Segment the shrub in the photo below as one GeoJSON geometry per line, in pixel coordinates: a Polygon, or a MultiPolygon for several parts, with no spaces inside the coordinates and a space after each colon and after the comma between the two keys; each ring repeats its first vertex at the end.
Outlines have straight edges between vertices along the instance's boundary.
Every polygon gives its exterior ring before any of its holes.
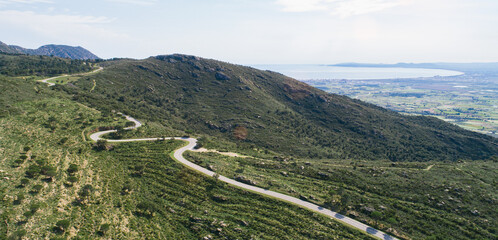
{"type": "Polygon", "coordinates": [[[73,174],[79,170],[79,169],[78,165],[74,164],[70,164],[67,170],[67,171],[69,174],[73,174]]]}
{"type": "Polygon", "coordinates": [[[70,221],[68,220],[59,220],[56,224],[55,229],[56,227],[56,230],[60,232],[64,232],[68,229],[70,225],[70,221]]]}
{"type": "Polygon", "coordinates": [[[47,164],[47,160],[43,159],[39,159],[35,161],[39,166],[43,166],[47,164]]]}
{"type": "Polygon", "coordinates": [[[41,167],[37,165],[30,165],[26,171],[26,176],[30,178],[34,178],[40,175],[41,171],[41,167]]]}
{"type": "Polygon", "coordinates": [[[19,193],[16,197],[15,201],[14,199],[14,204],[17,205],[21,204],[24,199],[25,199],[25,197],[23,193],[19,193]]]}
{"type": "Polygon", "coordinates": [[[102,224],[100,227],[100,229],[97,234],[101,236],[105,235],[109,230],[111,226],[110,224],[106,223],[107,224],[102,224]]]}
{"type": "Polygon", "coordinates": [[[74,183],[78,181],[79,179],[78,178],[74,176],[71,176],[66,179],[70,182],[73,183],[74,183]]]}
{"type": "Polygon", "coordinates": [[[38,193],[42,190],[40,189],[43,189],[43,186],[39,184],[38,184],[34,186],[33,187],[31,192],[34,193],[38,193]]]}
{"type": "Polygon", "coordinates": [[[29,183],[29,179],[25,178],[23,178],[20,180],[20,184],[23,188],[24,187],[29,183]]]}
{"type": "Polygon", "coordinates": [[[23,229],[19,230],[18,230],[11,234],[9,238],[10,239],[14,240],[18,240],[23,239],[23,238],[27,233],[27,231],[23,229]]]}
{"type": "Polygon", "coordinates": [[[95,143],[94,148],[98,151],[108,151],[112,149],[112,146],[108,144],[106,140],[98,140],[96,144],[95,143]]]}
{"type": "Polygon", "coordinates": [[[61,145],[66,143],[68,139],[67,137],[63,137],[63,139],[62,137],[59,143],[61,144],[61,145]]]}
{"type": "Polygon", "coordinates": [[[90,185],[88,184],[86,185],[81,189],[79,193],[78,193],[80,197],[86,197],[90,196],[91,192],[93,191],[93,187],[90,185]]]}

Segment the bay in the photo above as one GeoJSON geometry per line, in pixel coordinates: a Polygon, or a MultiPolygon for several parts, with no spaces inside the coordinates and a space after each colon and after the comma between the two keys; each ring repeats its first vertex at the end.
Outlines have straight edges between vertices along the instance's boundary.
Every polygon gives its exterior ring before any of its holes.
{"type": "Polygon", "coordinates": [[[323,65],[290,64],[273,64],[271,65],[252,65],[252,67],[262,70],[268,70],[281,73],[285,75],[299,80],[338,79],[358,80],[379,79],[417,78],[441,76],[453,76],[462,75],[462,72],[440,69],[410,68],[388,68],[360,67],[343,67],[323,65]]]}

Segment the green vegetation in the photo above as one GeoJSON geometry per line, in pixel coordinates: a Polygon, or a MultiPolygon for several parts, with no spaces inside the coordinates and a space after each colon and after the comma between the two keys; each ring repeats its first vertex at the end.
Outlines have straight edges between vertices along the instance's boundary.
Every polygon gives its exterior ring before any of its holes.
{"type": "Polygon", "coordinates": [[[52,76],[62,74],[70,74],[82,72],[87,72],[91,70],[93,64],[89,61],[67,59],[44,56],[13,55],[12,55],[0,54],[0,74],[8,76],[29,76],[33,75],[44,76],[52,76]]]}
{"type": "MultiPolygon", "coordinates": [[[[268,239],[297,238],[324,239],[336,237],[345,238],[367,238],[327,218],[285,203],[243,191],[194,172],[184,167],[169,157],[170,153],[184,143],[178,141],[158,141],[154,142],[122,143],[116,145],[113,151],[99,151],[101,161],[97,161],[102,172],[104,187],[110,191],[106,198],[123,212],[130,213],[129,221],[133,231],[128,237],[142,239],[146,238],[157,239],[165,238],[180,239],[199,239],[210,235],[216,238],[241,239],[257,238],[268,239]]],[[[109,231],[106,236],[120,236],[109,231]]]]}
{"type": "Polygon", "coordinates": [[[384,161],[317,160],[292,159],[294,158],[229,157],[214,153],[204,153],[188,152],[186,158],[198,164],[230,178],[243,177],[264,188],[294,196],[332,209],[383,230],[404,238],[423,239],[433,237],[442,237],[454,239],[492,239],[496,237],[496,231],[498,212],[495,206],[497,197],[496,177],[498,173],[498,163],[494,161],[481,161],[450,163],[433,162],[423,163],[395,163],[384,161]]]}
{"type": "Polygon", "coordinates": [[[393,161],[417,161],[475,159],[486,159],[498,153],[497,139],[468,131],[434,118],[406,116],[346,97],[329,94],[279,74],[215,61],[180,55],[171,55],[136,61],[126,60],[111,62],[103,73],[76,81],[73,86],[61,87],[78,101],[104,111],[118,109],[130,115],[191,134],[214,136],[214,141],[235,142],[239,149],[252,149],[256,147],[295,157],[346,159],[387,159],[393,161]],[[236,131],[242,129],[247,131],[242,139],[236,131]],[[91,92],[95,80],[97,87],[91,92]]]}
{"type": "Polygon", "coordinates": [[[192,172],[170,158],[169,153],[183,143],[179,141],[162,141],[147,143],[113,144],[112,151],[97,151],[92,143],[87,140],[90,133],[99,129],[122,128],[128,124],[121,116],[110,112],[101,112],[72,101],[69,96],[38,83],[0,76],[0,88],[4,90],[2,105],[4,113],[0,118],[0,154],[3,158],[0,162],[0,239],[27,239],[42,238],[53,239],[138,238],[201,238],[211,236],[215,239],[224,238],[250,238],[279,239],[286,237],[297,239],[336,238],[361,239],[372,239],[364,234],[344,226],[328,218],[299,208],[292,205],[239,190],[192,172]]]}
{"type": "Polygon", "coordinates": [[[199,147],[242,153],[250,157],[225,157],[216,153],[188,153],[187,158],[228,177],[243,177],[262,187],[292,195],[336,210],[403,238],[454,239],[496,239],[497,221],[496,200],[497,152],[495,139],[463,130],[433,118],[408,117],[345,97],[329,95],[277,74],[187,56],[168,56],[139,61],[119,60],[101,63],[107,68],[99,74],[81,78],[69,85],[57,85],[51,88],[30,79],[0,76],[0,156],[0,238],[95,239],[200,239],[204,238],[223,239],[371,239],[366,235],[346,227],[328,218],[292,205],[235,188],[187,169],[169,157],[171,152],[185,143],[173,140],[128,143],[90,142],[87,137],[94,131],[116,129],[118,133],[107,136],[115,138],[144,137],[194,136],[199,139],[199,147]],[[116,110],[138,117],[145,124],[141,129],[130,131],[122,130],[129,124],[116,110]]]}

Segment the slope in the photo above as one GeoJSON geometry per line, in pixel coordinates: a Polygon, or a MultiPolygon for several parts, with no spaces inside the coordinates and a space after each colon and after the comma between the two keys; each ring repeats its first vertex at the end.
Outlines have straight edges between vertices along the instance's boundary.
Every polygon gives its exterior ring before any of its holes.
{"type": "Polygon", "coordinates": [[[416,161],[472,159],[486,159],[498,153],[497,140],[491,137],[467,131],[434,118],[406,116],[369,104],[342,96],[326,93],[280,74],[191,56],[178,55],[152,57],[144,60],[123,60],[106,63],[107,67],[101,74],[82,79],[72,86],[58,87],[74,95],[74,99],[104,110],[121,109],[131,115],[192,133],[210,135],[226,141],[236,142],[241,149],[262,148],[289,156],[317,158],[366,159],[387,159],[393,161],[416,161]],[[95,79],[97,87],[89,93],[95,79]]]}
{"type": "Polygon", "coordinates": [[[85,134],[99,127],[124,126],[125,120],[112,113],[102,113],[70,100],[70,96],[53,90],[44,84],[17,78],[11,78],[0,75],[1,107],[10,106],[8,113],[0,117],[0,222],[0,239],[99,239],[199,239],[210,236],[217,239],[247,239],[251,238],[280,239],[287,237],[295,239],[372,239],[362,233],[348,228],[329,219],[298,208],[292,205],[238,190],[184,168],[169,157],[169,153],[182,143],[174,141],[164,141],[144,144],[140,143],[130,143],[115,145],[112,151],[98,151],[85,140],[85,134]]]}

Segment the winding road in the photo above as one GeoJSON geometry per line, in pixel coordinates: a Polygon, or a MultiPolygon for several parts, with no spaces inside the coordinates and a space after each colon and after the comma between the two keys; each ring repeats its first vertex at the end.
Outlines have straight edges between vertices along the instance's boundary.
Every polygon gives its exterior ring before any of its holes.
{"type": "MultiPolygon", "coordinates": [[[[338,213],[306,201],[290,196],[243,183],[217,174],[218,179],[224,182],[252,192],[264,195],[291,203],[299,206],[330,217],[336,220],[380,239],[391,240],[398,239],[360,222],[338,213]]],[[[197,143],[197,139],[182,137],[169,137],[164,139],[174,139],[186,141],[189,144],[174,151],[173,155],[175,159],[184,165],[194,170],[202,173],[213,178],[216,174],[216,173],[191,162],[187,160],[182,156],[185,151],[193,150],[197,143]]],[[[109,140],[101,138],[103,135],[117,131],[115,130],[108,130],[91,134],[90,137],[93,141],[104,140],[108,142],[124,142],[147,141],[154,141],[163,139],[164,138],[149,138],[131,139],[109,140]]],[[[127,120],[135,123],[135,126],[124,128],[127,130],[135,129],[142,125],[139,121],[129,116],[123,114],[127,120]]]]}
{"type": "MultiPolygon", "coordinates": [[[[93,141],[104,140],[108,142],[125,142],[148,141],[153,141],[165,139],[173,139],[186,141],[188,144],[174,151],[173,155],[174,159],[186,166],[194,170],[202,173],[213,178],[216,175],[219,180],[234,186],[259,194],[265,195],[273,198],[291,203],[303,208],[328,216],[353,228],[357,229],[377,238],[388,240],[396,240],[398,239],[381,231],[355,220],[341,214],[312,203],[290,196],[258,187],[250,185],[225,177],[191,162],[187,160],[182,156],[185,151],[193,151],[195,146],[197,145],[197,139],[192,138],[180,137],[154,138],[127,139],[111,140],[100,138],[104,135],[112,132],[116,132],[118,130],[109,130],[105,131],[102,131],[91,134],[90,137],[93,141]]],[[[139,121],[129,116],[122,114],[127,120],[135,123],[135,126],[124,128],[126,130],[135,129],[143,125],[139,121]]],[[[63,76],[58,76],[41,80],[39,81],[46,83],[50,86],[56,85],[47,81],[63,76]]],[[[104,68],[101,67],[89,73],[79,74],[74,75],[88,75],[102,70],[104,68]]],[[[66,77],[70,75],[62,75],[66,77]]]]}
{"type": "Polygon", "coordinates": [[[66,75],[68,74],[58,76],[45,79],[39,80],[39,82],[47,83],[49,87],[50,86],[54,86],[56,84],[48,81],[62,77],[73,76],[85,76],[91,74],[96,73],[104,69],[102,68],[104,67],[99,67],[99,68],[94,70],[90,72],[85,73],[81,73],[72,75],[66,75]]]}

